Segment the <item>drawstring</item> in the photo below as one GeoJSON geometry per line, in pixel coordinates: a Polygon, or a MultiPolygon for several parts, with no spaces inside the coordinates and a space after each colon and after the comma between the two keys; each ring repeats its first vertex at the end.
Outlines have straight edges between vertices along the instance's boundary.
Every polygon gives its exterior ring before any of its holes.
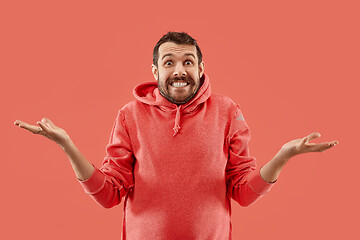
{"type": "Polygon", "coordinates": [[[179,131],[181,127],[179,126],[180,118],[180,109],[181,105],[177,107],[177,110],[175,119],[175,123],[174,128],[173,127],[174,132],[173,136],[175,136],[179,131]]]}

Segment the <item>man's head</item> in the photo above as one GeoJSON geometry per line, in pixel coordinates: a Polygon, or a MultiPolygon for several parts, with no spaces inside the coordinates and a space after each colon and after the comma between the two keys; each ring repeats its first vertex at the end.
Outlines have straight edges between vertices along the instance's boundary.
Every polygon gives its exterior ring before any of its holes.
{"type": "Polygon", "coordinates": [[[186,33],[182,32],[169,32],[161,38],[156,45],[153,52],[153,59],[152,70],[154,77],[158,82],[158,87],[161,95],[169,101],[178,105],[186,103],[195,96],[200,87],[200,79],[204,73],[204,63],[202,60],[202,53],[195,39],[194,39],[186,33]]]}

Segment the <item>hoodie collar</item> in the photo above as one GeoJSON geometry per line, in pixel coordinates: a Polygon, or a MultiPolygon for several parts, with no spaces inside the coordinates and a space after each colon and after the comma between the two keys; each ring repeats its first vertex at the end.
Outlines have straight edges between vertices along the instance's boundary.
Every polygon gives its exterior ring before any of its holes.
{"type": "Polygon", "coordinates": [[[138,84],[133,90],[133,94],[136,99],[141,102],[149,105],[153,105],[159,107],[162,111],[171,112],[176,111],[175,120],[175,124],[173,130],[174,132],[173,137],[179,132],[180,128],[180,115],[188,113],[194,111],[198,106],[200,104],[206,101],[210,97],[211,93],[211,89],[208,75],[204,73],[200,80],[202,83],[199,90],[196,94],[191,100],[184,104],[177,106],[176,104],[172,103],[162,96],[159,91],[157,82],[146,82],[138,84]]]}

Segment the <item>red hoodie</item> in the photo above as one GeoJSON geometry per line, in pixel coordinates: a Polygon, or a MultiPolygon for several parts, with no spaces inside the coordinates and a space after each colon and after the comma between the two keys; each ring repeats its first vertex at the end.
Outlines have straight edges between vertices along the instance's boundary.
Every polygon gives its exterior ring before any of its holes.
{"type": "Polygon", "coordinates": [[[153,239],[158,240],[227,240],[231,239],[231,197],[242,206],[247,206],[253,203],[268,191],[275,184],[264,181],[256,168],[256,158],[249,156],[248,143],[250,139],[249,129],[238,104],[234,103],[229,97],[211,92],[209,78],[205,73],[201,80],[202,84],[196,95],[189,102],[178,106],[170,102],[161,95],[156,82],[141,83],[135,87],[133,93],[136,99],[128,103],[118,111],[117,115],[106,150],[107,154],[100,169],[96,167],[90,178],[79,182],[84,189],[97,203],[108,209],[119,204],[124,196],[124,211],[122,239],[135,240],[153,239]]]}

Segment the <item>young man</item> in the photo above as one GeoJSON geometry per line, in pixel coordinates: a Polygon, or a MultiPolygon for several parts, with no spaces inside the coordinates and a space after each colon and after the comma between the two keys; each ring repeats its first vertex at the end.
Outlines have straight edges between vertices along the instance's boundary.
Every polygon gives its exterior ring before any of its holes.
{"type": "Polygon", "coordinates": [[[124,197],[124,213],[122,239],[231,239],[231,198],[243,206],[249,206],[271,189],[276,181],[281,170],[290,158],[296,155],[308,152],[321,152],[334,146],[339,142],[309,143],[312,139],[320,137],[319,133],[313,133],[303,138],[285,143],[275,157],[262,167],[257,169],[255,158],[249,155],[248,144],[250,137],[250,131],[239,106],[228,97],[211,92],[209,76],[204,73],[204,64],[201,51],[196,41],[186,33],[170,32],[161,38],[154,48],[152,71],[157,82],[147,82],[137,85],[133,91],[135,99],[121,108],[118,112],[107,148],[107,154],[101,168],[97,168],[83,157],[64,130],[56,126],[48,118],[43,118],[38,127],[16,120],[15,124],[35,133],[45,136],[59,144],[66,153],[70,160],[79,182],[87,194],[103,207],[109,208],[119,204],[124,197]]]}

